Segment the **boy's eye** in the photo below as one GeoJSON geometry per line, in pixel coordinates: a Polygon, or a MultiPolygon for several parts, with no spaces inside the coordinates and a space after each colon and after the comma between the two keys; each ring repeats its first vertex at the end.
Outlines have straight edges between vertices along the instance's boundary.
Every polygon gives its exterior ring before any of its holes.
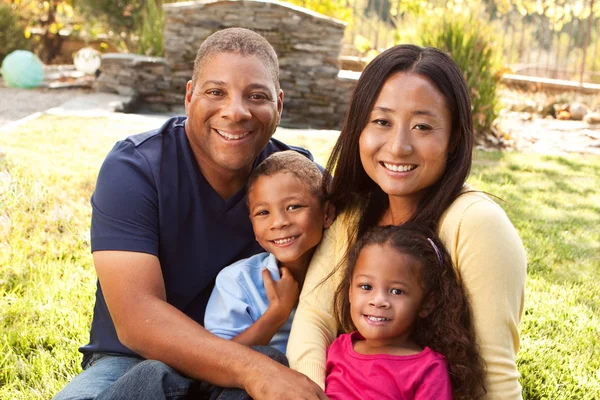
{"type": "Polygon", "coordinates": [[[391,293],[395,295],[400,295],[404,293],[404,291],[400,289],[394,288],[395,289],[391,289],[391,293]]]}
{"type": "Polygon", "coordinates": [[[293,205],[289,205],[287,208],[288,211],[292,211],[303,207],[302,205],[296,204],[291,204],[293,205]]]}
{"type": "Polygon", "coordinates": [[[368,291],[372,289],[372,286],[368,284],[362,284],[358,286],[363,290],[367,290],[368,291]]]}
{"type": "Polygon", "coordinates": [[[267,210],[260,210],[254,213],[255,216],[264,216],[269,214],[267,210]]]}

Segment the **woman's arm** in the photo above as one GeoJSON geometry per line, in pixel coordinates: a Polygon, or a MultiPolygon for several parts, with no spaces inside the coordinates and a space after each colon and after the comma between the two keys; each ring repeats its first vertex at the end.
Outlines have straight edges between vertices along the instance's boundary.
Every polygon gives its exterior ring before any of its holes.
{"type": "Polygon", "coordinates": [[[287,348],[287,356],[290,363],[290,367],[306,375],[323,388],[325,384],[326,350],[337,336],[337,327],[333,310],[333,297],[343,270],[339,270],[327,280],[328,275],[338,266],[347,242],[344,237],[345,228],[343,219],[338,218],[330,228],[326,230],[322,240],[314,255],[310,264],[300,296],[300,300],[295,315],[287,348]]]}
{"type": "Polygon", "coordinates": [[[516,356],[519,346],[518,326],[523,310],[526,273],[526,258],[524,248],[516,230],[502,209],[483,194],[470,193],[459,197],[442,219],[440,235],[450,252],[461,279],[470,297],[474,318],[475,327],[482,355],[486,363],[487,369],[486,379],[487,399],[522,399],[521,388],[518,380],[519,376],[516,365],[516,356]]]}

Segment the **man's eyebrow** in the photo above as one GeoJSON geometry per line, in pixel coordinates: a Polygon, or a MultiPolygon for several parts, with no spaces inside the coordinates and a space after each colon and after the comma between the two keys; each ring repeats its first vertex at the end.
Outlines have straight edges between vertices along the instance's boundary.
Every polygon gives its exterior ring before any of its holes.
{"type": "Polygon", "coordinates": [[[222,86],[226,86],[226,84],[224,81],[212,80],[207,80],[202,83],[202,86],[204,86],[208,84],[213,85],[222,86]]]}

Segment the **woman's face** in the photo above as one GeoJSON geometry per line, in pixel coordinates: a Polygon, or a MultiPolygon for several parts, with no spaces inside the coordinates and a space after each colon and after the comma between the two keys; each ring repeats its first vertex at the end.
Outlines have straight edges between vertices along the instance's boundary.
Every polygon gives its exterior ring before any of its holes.
{"type": "Polygon", "coordinates": [[[392,75],[386,80],[370,114],[369,119],[359,138],[359,149],[362,166],[370,178],[380,186],[382,190],[390,196],[390,202],[395,198],[415,208],[426,189],[435,183],[445,172],[448,148],[451,131],[451,116],[444,97],[428,79],[420,75],[403,72],[399,72],[392,75]]]}

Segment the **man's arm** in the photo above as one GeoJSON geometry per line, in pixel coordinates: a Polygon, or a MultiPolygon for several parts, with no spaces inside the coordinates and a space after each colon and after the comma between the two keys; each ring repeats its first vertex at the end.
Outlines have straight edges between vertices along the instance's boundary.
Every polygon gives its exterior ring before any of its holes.
{"type": "Polygon", "coordinates": [[[95,251],[93,255],[97,274],[120,341],[126,346],[144,357],[161,361],[191,377],[225,387],[243,387],[254,399],[327,399],[322,391],[306,377],[281,365],[265,356],[239,344],[216,337],[184,314],[166,302],[166,294],[159,261],[155,256],[143,253],[116,251],[95,251]]]}

